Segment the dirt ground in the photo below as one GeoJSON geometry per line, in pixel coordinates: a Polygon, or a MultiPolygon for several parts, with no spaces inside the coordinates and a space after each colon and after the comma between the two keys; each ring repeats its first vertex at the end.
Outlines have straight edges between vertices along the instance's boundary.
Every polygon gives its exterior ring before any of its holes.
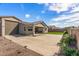
{"type": "Polygon", "coordinates": [[[6,36],[6,38],[10,39],[8,40],[12,40],[12,41],[17,43],[22,46],[27,46],[27,48],[36,52],[40,54],[46,56],[48,56],[57,55],[55,54],[59,52],[59,46],[56,44],[59,43],[59,42],[62,37],[62,35],[58,35],[46,34],[42,34],[40,35],[36,35],[35,37],[31,36],[6,36]]]}
{"type": "Polygon", "coordinates": [[[13,41],[6,39],[2,37],[0,37],[0,56],[41,56],[41,55],[27,48],[25,47],[27,46],[24,47],[18,44],[13,42],[13,41]]]}

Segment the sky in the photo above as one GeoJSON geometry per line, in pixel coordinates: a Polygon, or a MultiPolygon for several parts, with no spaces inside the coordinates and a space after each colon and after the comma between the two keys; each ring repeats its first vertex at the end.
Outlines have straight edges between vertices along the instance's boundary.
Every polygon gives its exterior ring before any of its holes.
{"type": "Polygon", "coordinates": [[[20,19],[27,22],[42,21],[43,21],[48,25],[54,25],[58,27],[62,27],[75,26],[79,26],[79,3],[0,3],[0,16],[15,16],[20,19]]]}

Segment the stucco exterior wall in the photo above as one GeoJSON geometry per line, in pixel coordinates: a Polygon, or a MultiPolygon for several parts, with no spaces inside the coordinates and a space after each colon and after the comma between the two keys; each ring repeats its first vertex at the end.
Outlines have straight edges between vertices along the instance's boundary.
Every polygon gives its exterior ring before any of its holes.
{"type": "Polygon", "coordinates": [[[2,20],[0,18],[0,37],[2,34],[2,20]]]}
{"type": "Polygon", "coordinates": [[[44,33],[48,33],[48,27],[44,27],[44,33]]]}
{"type": "Polygon", "coordinates": [[[76,38],[77,43],[77,47],[79,50],[79,29],[77,28],[73,28],[75,29],[70,29],[69,31],[69,35],[70,33],[72,37],[76,38]]]}
{"type": "Polygon", "coordinates": [[[31,28],[32,29],[34,28],[32,26],[28,26],[24,24],[21,24],[20,22],[19,27],[19,33],[24,35],[28,35],[33,33],[33,31],[29,31],[27,30],[31,28]],[[25,27],[25,31],[24,29],[25,27]]]}
{"type": "Polygon", "coordinates": [[[10,21],[5,20],[5,35],[16,34],[18,34],[19,29],[19,25],[18,27],[19,23],[18,22],[10,21]]]}
{"type": "MultiPolygon", "coordinates": [[[[1,27],[0,33],[2,33],[2,36],[4,36],[4,35],[10,35],[10,34],[26,34],[27,35],[27,34],[35,34],[35,27],[39,27],[39,28],[41,27],[44,28],[42,29],[43,33],[47,33],[48,32],[48,27],[44,24],[43,23],[36,23],[35,25],[34,23],[27,23],[25,22],[25,24],[22,23],[22,21],[15,17],[0,17],[2,22],[0,27],[1,27]],[[28,29],[31,29],[31,30],[28,30],[28,29]],[[24,29],[25,28],[25,30],[24,29]],[[2,27],[1,26],[2,26],[2,27]]],[[[41,30],[41,29],[40,30],[41,30]]]]}
{"type": "Polygon", "coordinates": [[[77,43],[77,47],[79,50],[79,32],[76,31],[76,36],[75,34],[77,43]]]}
{"type": "Polygon", "coordinates": [[[14,18],[9,17],[7,18],[8,17],[3,17],[2,19],[1,17],[2,23],[2,36],[12,34],[17,34],[17,33],[19,30],[19,26],[18,25],[21,21],[18,20],[14,18]]]}

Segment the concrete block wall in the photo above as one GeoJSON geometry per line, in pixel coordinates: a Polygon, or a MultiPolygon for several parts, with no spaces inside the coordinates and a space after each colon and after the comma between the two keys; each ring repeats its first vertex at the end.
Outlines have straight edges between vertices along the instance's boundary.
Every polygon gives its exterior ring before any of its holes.
{"type": "Polygon", "coordinates": [[[79,48],[79,32],[76,31],[76,35],[77,45],[78,50],[79,48]]]}
{"type": "Polygon", "coordinates": [[[79,29],[69,29],[68,32],[71,36],[76,38],[77,43],[77,47],[79,50],[79,29]]]}

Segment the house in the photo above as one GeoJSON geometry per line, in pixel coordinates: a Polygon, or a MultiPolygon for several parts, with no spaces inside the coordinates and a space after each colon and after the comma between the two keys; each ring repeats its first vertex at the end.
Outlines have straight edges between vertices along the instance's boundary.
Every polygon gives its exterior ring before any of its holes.
{"type": "Polygon", "coordinates": [[[8,35],[13,35],[17,34],[28,35],[32,34],[32,35],[40,33],[47,33],[48,31],[48,26],[42,21],[38,21],[30,23],[26,22],[24,22],[21,20],[13,16],[0,16],[0,34],[1,36],[8,35]]]}

